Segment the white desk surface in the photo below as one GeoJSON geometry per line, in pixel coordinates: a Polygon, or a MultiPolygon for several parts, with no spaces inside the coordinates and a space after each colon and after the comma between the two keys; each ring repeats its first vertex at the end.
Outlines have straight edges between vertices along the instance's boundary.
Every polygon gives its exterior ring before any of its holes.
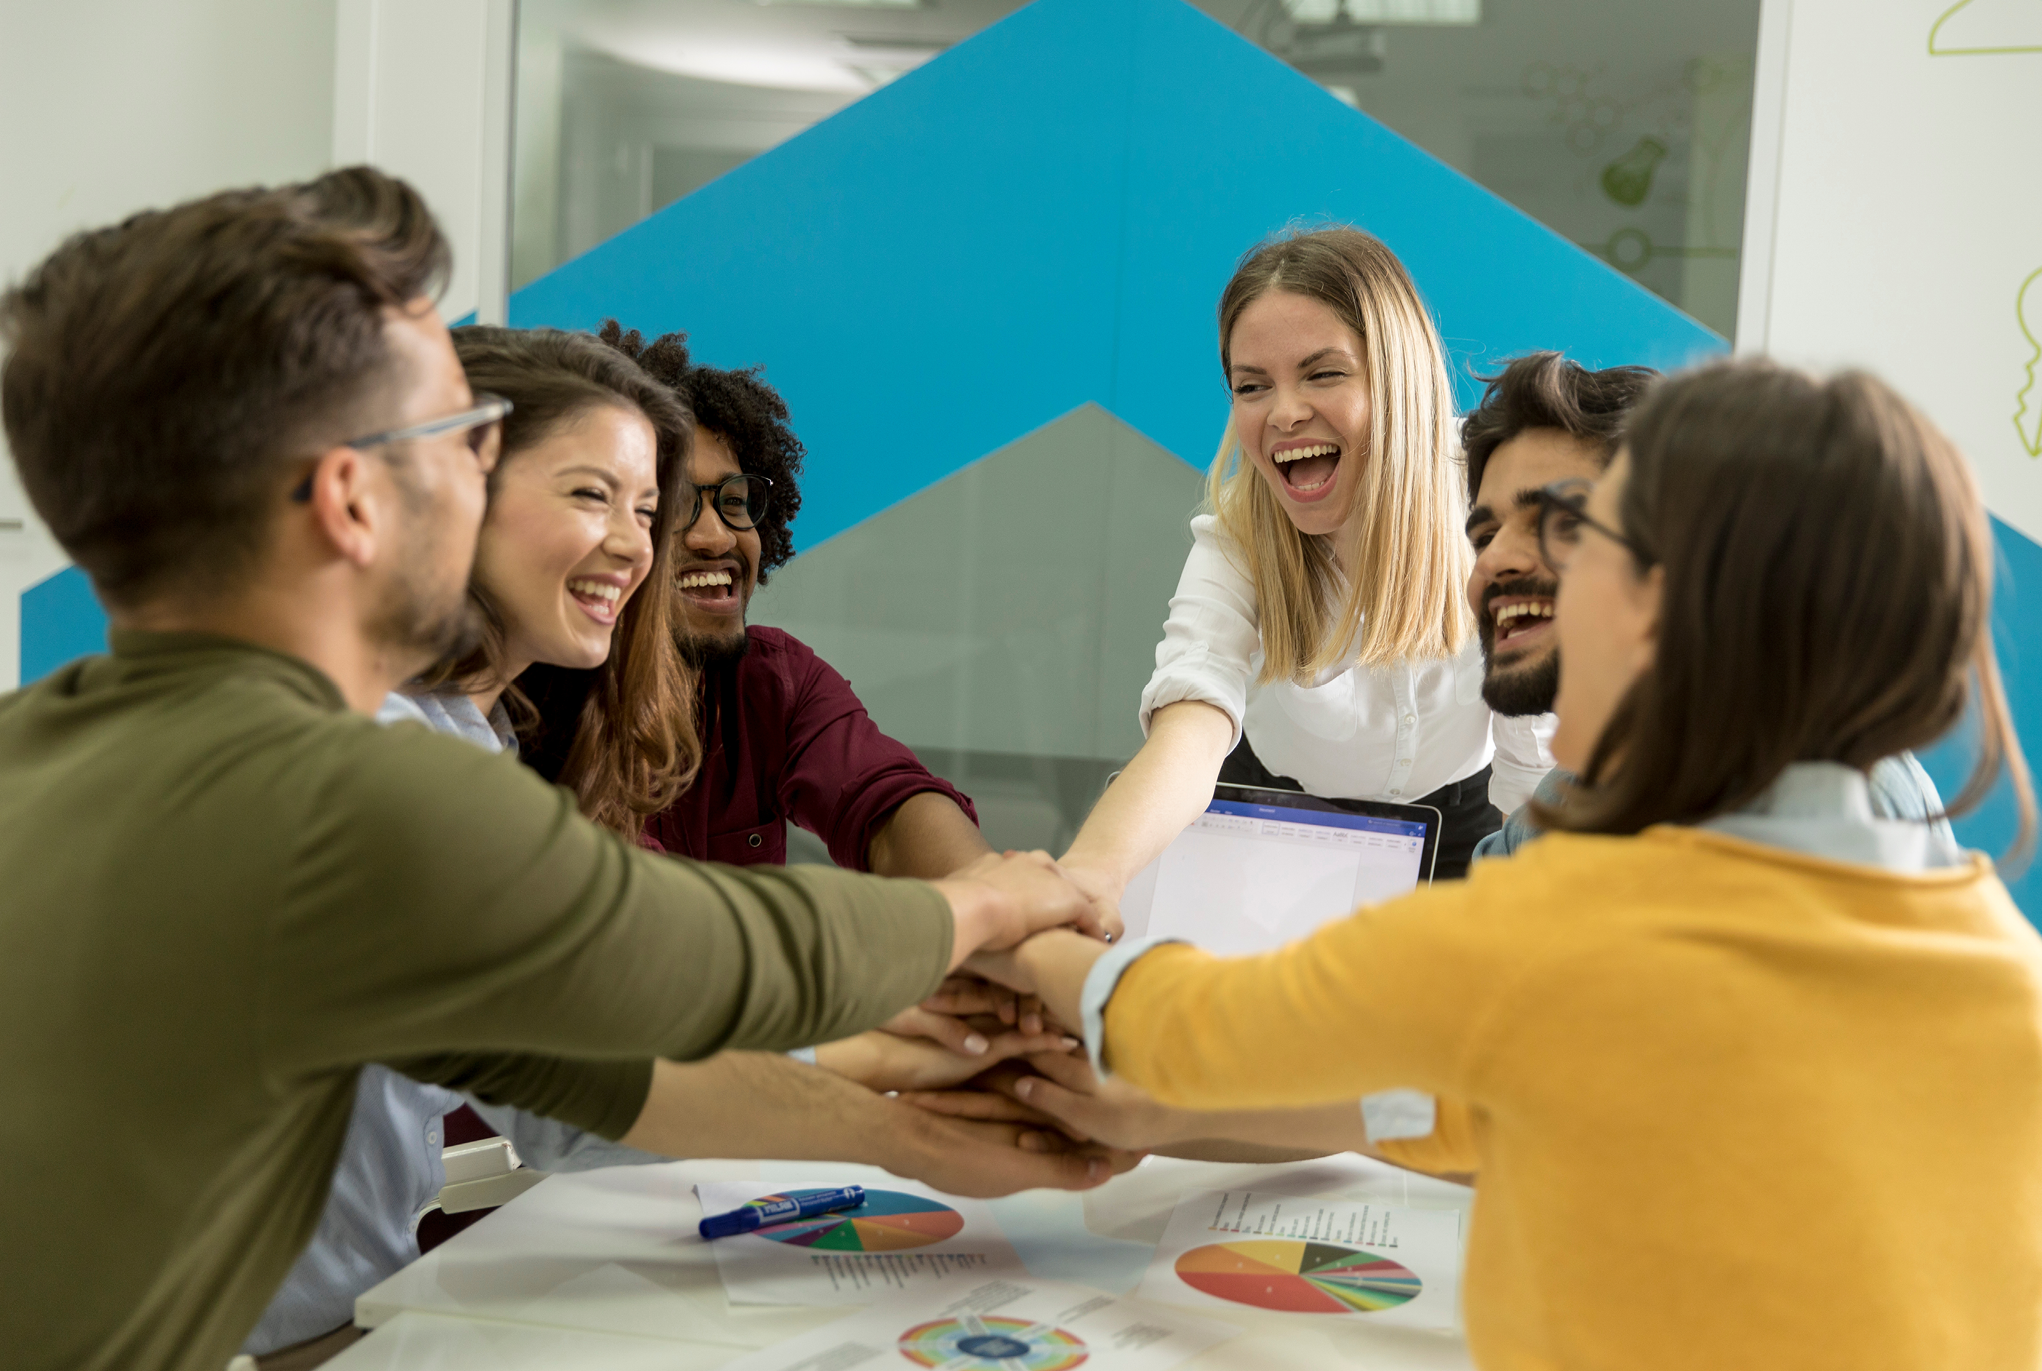
{"type": "MultiPolygon", "coordinates": [[[[826,1177],[831,1184],[884,1185],[886,1174],[872,1168],[826,1163],[696,1161],[553,1176],[359,1298],[355,1321],[377,1331],[328,1365],[338,1371],[410,1368],[461,1371],[471,1367],[710,1368],[847,1315],[847,1308],[732,1306],[726,1302],[710,1248],[694,1232],[702,1211],[692,1191],[698,1180],[790,1182],[826,1177]]],[[[990,1203],[1033,1275],[1128,1294],[1138,1280],[1180,1195],[1196,1189],[1242,1189],[1468,1210],[1473,1192],[1352,1156],[1280,1166],[1237,1166],[1151,1158],[1136,1170],[1084,1195],[1039,1190],[990,1203]]],[[[1463,1371],[1472,1365],[1456,1337],[1242,1307],[1199,1310],[1245,1330],[1187,1365],[1204,1369],[1326,1366],[1391,1371],[1463,1371]]]]}

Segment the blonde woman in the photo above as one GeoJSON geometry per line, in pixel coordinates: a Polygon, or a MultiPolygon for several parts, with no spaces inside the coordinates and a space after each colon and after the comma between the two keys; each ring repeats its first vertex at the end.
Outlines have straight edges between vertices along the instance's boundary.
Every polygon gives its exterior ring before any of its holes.
{"type": "Polygon", "coordinates": [[[1231,419],[1210,479],[1210,511],[1191,521],[1194,540],[1139,709],[1148,741],[1086,821],[1062,865],[1098,899],[1110,900],[1207,805],[1216,779],[1299,788],[1320,797],[1434,804],[1444,816],[1436,875],[1462,876],[1474,845],[1525,799],[1551,764],[1530,721],[1494,719],[1481,698],[1482,664],[1463,590],[1469,574],[1452,392],[1437,333],[1408,273],[1381,241],[1352,228],[1331,228],[1274,239],[1245,256],[1219,301],[1220,360],[1232,394],[1231,419]]]}

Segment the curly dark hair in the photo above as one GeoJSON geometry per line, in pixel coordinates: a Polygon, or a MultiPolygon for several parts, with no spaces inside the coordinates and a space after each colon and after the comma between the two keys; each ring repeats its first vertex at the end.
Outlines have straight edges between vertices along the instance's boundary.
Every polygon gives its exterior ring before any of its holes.
{"type": "Polygon", "coordinates": [[[757,579],[764,586],[769,572],[790,560],[795,552],[789,527],[801,508],[798,480],[806,450],[789,426],[789,410],[783,398],[759,377],[763,366],[728,371],[692,363],[685,333],[668,333],[646,344],[638,330],[624,331],[615,319],[605,321],[599,337],[632,357],[646,373],[675,390],[693,408],[697,428],[714,433],[729,447],[744,473],[762,476],[772,483],[771,507],[757,529],[762,544],[757,579]]]}

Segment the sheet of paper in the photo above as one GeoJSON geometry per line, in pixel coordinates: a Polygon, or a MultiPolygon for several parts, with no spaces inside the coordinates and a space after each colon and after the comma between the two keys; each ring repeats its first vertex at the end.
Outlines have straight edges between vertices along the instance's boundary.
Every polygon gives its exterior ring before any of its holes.
{"type": "Polygon", "coordinates": [[[951,1292],[919,1292],[894,1296],[857,1314],[727,1364],[723,1371],[846,1371],[865,1366],[913,1366],[942,1371],[1069,1371],[1082,1365],[1086,1371],[1166,1371],[1241,1331],[1233,1326],[1172,1311],[1139,1307],[1079,1286],[997,1278],[951,1292]]]}
{"type": "Polygon", "coordinates": [[[1235,1190],[1189,1192],[1179,1201],[1137,1295],[1162,1302],[1218,1310],[1243,1306],[1310,1317],[1450,1330],[1457,1327],[1461,1255],[1459,1211],[1394,1208],[1372,1201],[1326,1200],[1235,1190]]]}
{"type": "MultiPolygon", "coordinates": [[[[867,1304],[896,1292],[912,1291],[931,1299],[981,1284],[993,1276],[1026,1277],[1026,1268],[984,1202],[943,1195],[915,1183],[890,1179],[884,1188],[869,1186],[861,1208],[775,1225],[710,1243],[727,1296],[732,1304],[867,1304]]],[[[705,1215],[732,1211],[754,1200],[834,1187],[838,1182],[824,1179],[804,1184],[704,1182],[695,1187],[705,1215]]]]}

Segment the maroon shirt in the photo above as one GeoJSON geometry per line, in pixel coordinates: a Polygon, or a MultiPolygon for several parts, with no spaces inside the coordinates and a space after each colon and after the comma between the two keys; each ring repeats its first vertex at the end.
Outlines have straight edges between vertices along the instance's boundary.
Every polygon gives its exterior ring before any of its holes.
{"type": "MultiPolygon", "coordinates": [[[[743,865],[786,862],[786,824],[790,819],[823,839],[838,866],[864,871],[872,835],[908,797],[927,790],[946,795],[976,822],[972,801],[924,767],[909,748],[879,731],[845,679],[799,640],[777,628],[748,627],[749,649],[741,659],[705,670],[699,723],[704,751],[700,772],[679,801],[646,823],[646,840],[673,855],[743,865]]],[[[520,679],[549,721],[577,718],[589,674],[558,672],[520,679]]],[[[550,728],[527,759],[550,777],[556,774],[571,739],[550,728]]]]}

